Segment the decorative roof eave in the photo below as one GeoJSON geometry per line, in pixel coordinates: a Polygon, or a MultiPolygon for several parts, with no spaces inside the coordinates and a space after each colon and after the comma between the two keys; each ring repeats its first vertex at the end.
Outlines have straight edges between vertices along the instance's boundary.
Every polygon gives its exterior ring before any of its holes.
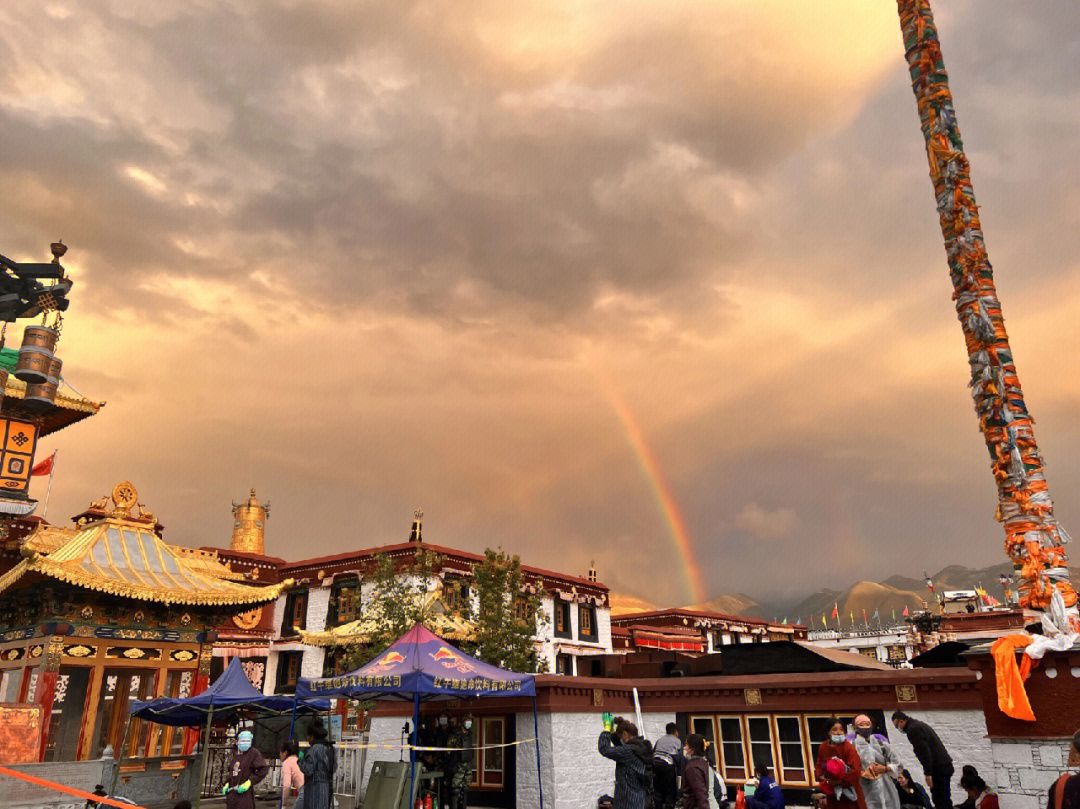
{"type": "MultiPolygon", "coordinates": [[[[344,646],[362,644],[368,642],[373,634],[372,630],[373,618],[369,616],[320,632],[308,632],[300,629],[299,635],[305,644],[322,647],[344,646]]],[[[422,622],[430,628],[433,633],[446,640],[452,641],[475,640],[476,629],[475,624],[459,617],[449,617],[444,614],[427,615],[422,622]]]]}
{"type": "MultiPolygon", "coordinates": [[[[105,403],[98,403],[82,397],[72,396],[65,392],[58,392],[54,404],[46,409],[41,415],[43,419],[41,436],[47,436],[98,413],[105,403]]],[[[26,384],[10,374],[3,392],[5,399],[22,400],[26,394],[26,384]]]]}
{"type": "Polygon", "coordinates": [[[173,590],[122,583],[83,573],[76,569],[52,562],[46,557],[36,555],[22,561],[0,578],[0,593],[6,591],[27,573],[36,572],[82,588],[121,597],[166,604],[180,604],[192,606],[241,606],[267,603],[276,599],[288,583],[262,587],[234,586],[225,592],[214,593],[173,590]]]}

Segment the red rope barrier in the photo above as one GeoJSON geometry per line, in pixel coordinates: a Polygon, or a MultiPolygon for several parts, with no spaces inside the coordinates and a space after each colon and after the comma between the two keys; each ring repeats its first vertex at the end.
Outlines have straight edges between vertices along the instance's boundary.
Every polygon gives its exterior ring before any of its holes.
{"type": "Polygon", "coordinates": [[[120,809],[146,809],[129,803],[123,803],[110,798],[97,795],[43,779],[24,773],[0,766],[0,775],[5,775],[76,797],[111,806],[120,807],[120,809]]]}

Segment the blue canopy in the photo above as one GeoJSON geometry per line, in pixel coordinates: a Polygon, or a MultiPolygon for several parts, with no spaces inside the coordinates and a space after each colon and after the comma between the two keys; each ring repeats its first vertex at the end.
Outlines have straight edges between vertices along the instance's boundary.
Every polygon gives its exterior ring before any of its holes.
{"type": "Polygon", "coordinates": [[[253,686],[244,671],[239,658],[234,658],[216,682],[197,696],[186,698],[160,697],[150,701],[134,703],[129,710],[132,716],[170,726],[191,727],[200,726],[206,723],[208,713],[224,713],[238,709],[251,709],[262,714],[292,714],[295,705],[297,712],[309,713],[329,711],[329,699],[300,699],[290,696],[265,696],[253,686]]]}
{"type": "Polygon", "coordinates": [[[376,658],[355,671],[338,677],[320,678],[300,678],[295,693],[301,698],[330,697],[399,699],[409,701],[420,700],[501,697],[536,697],[534,675],[509,672],[478,660],[454,648],[420,624],[416,624],[412,629],[376,658]]]}

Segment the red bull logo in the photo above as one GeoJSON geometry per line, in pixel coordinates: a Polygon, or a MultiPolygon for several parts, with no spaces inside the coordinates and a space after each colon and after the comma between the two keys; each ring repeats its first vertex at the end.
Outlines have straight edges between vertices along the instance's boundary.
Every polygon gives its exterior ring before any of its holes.
{"type": "Polygon", "coordinates": [[[389,651],[383,658],[372,666],[372,673],[381,673],[386,671],[396,665],[405,662],[405,657],[400,653],[396,651],[389,651]]]}
{"type": "Polygon", "coordinates": [[[434,660],[446,668],[455,670],[461,673],[466,673],[475,671],[474,666],[466,661],[461,654],[448,647],[444,646],[432,655],[434,660]]]}

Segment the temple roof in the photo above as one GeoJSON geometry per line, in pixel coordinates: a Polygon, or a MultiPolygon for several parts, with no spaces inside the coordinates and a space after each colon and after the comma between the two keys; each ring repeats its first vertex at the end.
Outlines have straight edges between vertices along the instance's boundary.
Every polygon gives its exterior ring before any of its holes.
{"type": "MultiPolygon", "coordinates": [[[[27,538],[22,550],[25,558],[0,578],[0,593],[6,591],[25,575],[35,573],[84,588],[117,596],[168,604],[183,604],[200,606],[261,604],[275,600],[286,583],[271,586],[257,587],[236,583],[237,576],[218,561],[215,555],[178,548],[165,543],[156,531],[157,523],[155,516],[140,506],[138,516],[131,513],[138,494],[129,483],[121,483],[113,491],[114,508],[100,517],[84,518],[74,530],[44,526],[27,538]]],[[[91,515],[101,511],[101,502],[92,504],[91,515]]]]}

